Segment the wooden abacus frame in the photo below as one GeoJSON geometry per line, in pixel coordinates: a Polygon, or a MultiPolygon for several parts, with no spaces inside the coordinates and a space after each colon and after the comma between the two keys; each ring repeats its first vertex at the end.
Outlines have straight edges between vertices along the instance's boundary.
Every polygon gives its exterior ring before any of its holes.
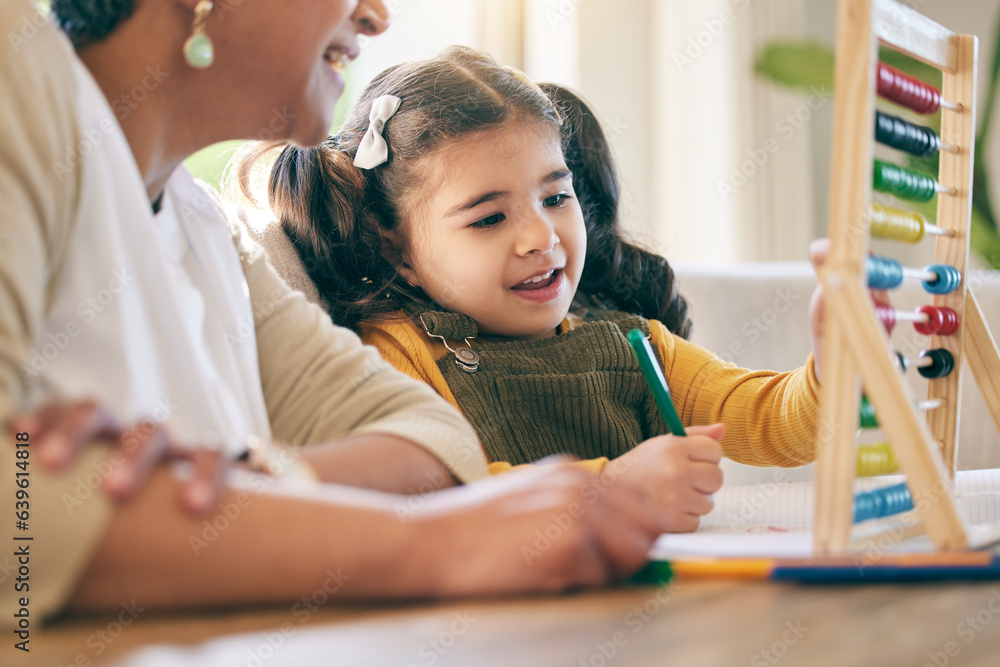
{"type": "Polygon", "coordinates": [[[967,265],[972,198],[978,45],[975,35],[958,35],[893,0],[839,0],[837,21],[833,153],[829,215],[830,250],[821,276],[826,300],[823,352],[823,375],[816,483],[814,546],[815,553],[845,553],[862,546],[851,541],[856,460],[854,437],[857,428],[861,387],[874,407],[913,497],[914,507],[906,537],[927,533],[939,551],[975,547],[956,509],[952,489],[956,462],[962,361],[966,359],[1000,431],[1000,355],[979,306],[964,277],[967,265]],[[953,265],[963,275],[962,285],[951,294],[934,296],[934,306],[949,306],[959,314],[959,329],[953,336],[932,336],[930,348],[946,347],[955,358],[954,370],[946,377],[929,381],[928,399],[945,399],[945,406],[928,412],[926,420],[918,417],[912,392],[894,363],[892,350],[866,289],[865,258],[868,252],[868,207],[871,197],[876,75],[879,42],[943,71],[942,99],[961,105],[960,111],[942,110],[940,140],[958,147],[958,153],[941,152],[938,183],[957,189],[957,195],[938,195],[937,225],[953,233],[936,237],[935,262],[953,265]]]}

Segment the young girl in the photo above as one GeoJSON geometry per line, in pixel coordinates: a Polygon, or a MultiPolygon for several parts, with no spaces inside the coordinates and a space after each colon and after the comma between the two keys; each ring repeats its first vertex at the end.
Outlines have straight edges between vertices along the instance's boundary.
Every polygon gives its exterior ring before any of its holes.
{"type": "Polygon", "coordinates": [[[355,328],[396,367],[428,383],[463,412],[477,430],[495,470],[566,451],[602,465],[611,458],[614,473],[658,496],[664,505],[681,505],[678,529],[692,528],[721,482],[712,440],[720,440],[725,456],[752,465],[796,466],[814,459],[819,368],[811,359],[799,370],[783,373],[741,370],[685,340],[692,325],[667,261],[624,241],[617,214],[618,185],[606,139],[591,111],[575,96],[558,85],[536,86],[522,73],[466,48],[454,47],[435,59],[390,67],[369,85],[337,135],[315,149],[285,148],[273,168],[267,188],[271,206],[296,247],[335,321],[355,328]],[[661,437],[667,430],[624,334],[636,327],[648,334],[665,372],[679,414],[692,438],[661,437]],[[664,496],[667,486],[681,496],[664,496]]]}

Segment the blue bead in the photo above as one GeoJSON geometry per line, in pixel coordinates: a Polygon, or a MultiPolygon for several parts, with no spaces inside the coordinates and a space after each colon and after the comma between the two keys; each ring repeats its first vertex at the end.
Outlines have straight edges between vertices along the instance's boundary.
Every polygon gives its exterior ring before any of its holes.
{"type": "Polygon", "coordinates": [[[855,523],[871,519],[889,516],[913,509],[912,497],[905,483],[903,483],[867,492],[860,493],[855,496],[853,512],[855,523]]]}
{"type": "Polygon", "coordinates": [[[925,271],[936,273],[936,279],[923,281],[924,289],[931,294],[948,294],[956,290],[961,283],[961,276],[958,270],[953,266],[942,264],[933,264],[925,267],[925,271]]]}
{"type": "Polygon", "coordinates": [[[870,255],[865,258],[865,266],[868,279],[868,287],[875,289],[890,289],[898,287],[903,282],[903,267],[898,261],[883,257],[870,255]]]}

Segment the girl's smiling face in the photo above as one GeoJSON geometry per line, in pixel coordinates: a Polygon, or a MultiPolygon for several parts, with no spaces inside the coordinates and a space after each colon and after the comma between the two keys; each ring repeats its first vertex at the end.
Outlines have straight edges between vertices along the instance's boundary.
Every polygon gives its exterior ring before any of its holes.
{"type": "Polygon", "coordinates": [[[400,272],[410,284],[421,287],[428,296],[446,310],[466,314],[476,321],[481,334],[526,339],[549,337],[567,314],[582,274],[586,248],[586,234],[583,217],[563,154],[557,129],[549,124],[513,119],[496,128],[474,133],[451,141],[419,162],[420,183],[404,208],[412,212],[402,220],[406,238],[401,245],[400,272]]]}

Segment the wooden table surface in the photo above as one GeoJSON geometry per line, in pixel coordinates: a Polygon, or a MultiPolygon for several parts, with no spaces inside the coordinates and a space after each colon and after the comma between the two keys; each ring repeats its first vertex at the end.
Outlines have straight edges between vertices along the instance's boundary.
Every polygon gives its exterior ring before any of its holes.
{"type": "Polygon", "coordinates": [[[1000,582],[846,587],[814,587],[756,581],[681,579],[665,586],[625,587],[558,596],[460,600],[456,602],[382,605],[351,605],[329,602],[313,612],[303,606],[264,607],[195,614],[161,614],[151,610],[68,618],[32,635],[30,654],[21,653],[12,664],[45,666],[119,664],[153,667],[259,667],[324,665],[393,666],[513,666],[732,665],[889,666],[1000,665],[1000,582]]]}

